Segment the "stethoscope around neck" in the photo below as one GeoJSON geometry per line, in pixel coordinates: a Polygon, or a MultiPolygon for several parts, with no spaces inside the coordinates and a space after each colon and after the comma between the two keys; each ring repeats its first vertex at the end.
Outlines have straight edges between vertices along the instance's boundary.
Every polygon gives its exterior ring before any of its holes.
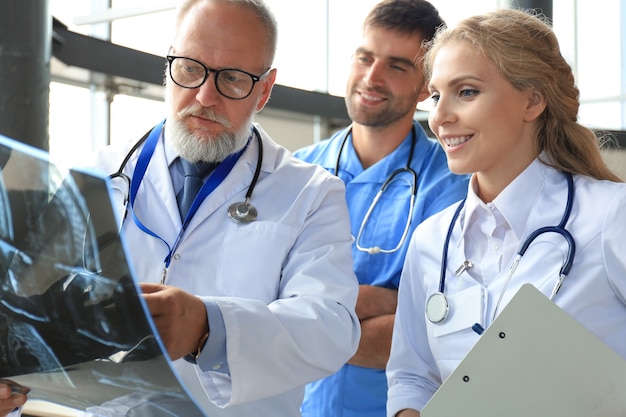
{"type": "MultiPolygon", "coordinates": [[[[513,262],[494,310],[492,321],[495,319],[506,289],[522,257],[535,239],[543,233],[556,233],[561,235],[566,241],[568,245],[568,253],[565,261],[561,267],[558,280],[553,289],[550,298],[554,299],[573,264],[575,253],[575,242],[570,232],[565,228],[571,213],[574,196],[574,189],[573,178],[570,173],[566,173],[568,192],[566,207],[561,220],[558,225],[539,228],[530,234],[521,245],[513,262]]],[[[447,232],[443,248],[439,286],[438,291],[430,295],[426,302],[425,311],[428,320],[435,324],[443,322],[448,316],[450,308],[445,292],[445,280],[447,265],[448,248],[454,226],[465,203],[464,199],[456,209],[447,232]]],[[[480,334],[485,329],[476,324],[474,330],[480,334]]]]}
{"type": "MultiPolygon", "coordinates": [[[[126,155],[117,171],[109,175],[109,179],[113,179],[120,178],[125,184],[128,192],[124,194],[123,204],[126,206],[131,201],[130,209],[132,210],[131,193],[132,195],[132,179],[126,174],[123,171],[133,154],[146,142],[146,145],[142,151],[139,158],[144,159],[146,163],[140,174],[142,178],[155,147],[164,125],[165,120],[155,126],[152,130],[148,132],[138,141],[137,141],[126,155]]],[[[229,206],[227,214],[230,219],[237,223],[243,224],[250,223],[256,220],[258,214],[257,210],[250,202],[251,197],[259,177],[263,159],[263,147],[261,137],[257,129],[253,125],[252,129],[258,145],[258,154],[256,166],[253,177],[242,202],[237,202],[229,206]]],[[[231,163],[234,164],[243,151],[235,155],[235,161],[231,163]]],[[[187,221],[183,227],[186,227],[187,221]]]]}
{"type": "MultiPolygon", "coordinates": [[[[117,172],[109,175],[109,179],[121,178],[129,187],[128,194],[124,198],[124,204],[127,208],[125,215],[130,212],[135,225],[143,232],[163,242],[168,250],[164,262],[163,274],[161,280],[161,284],[165,283],[168,267],[191,219],[204,199],[216,188],[217,188],[230,172],[247,147],[247,145],[237,153],[230,155],[222,161],[204,183],[192,204],[173,243],[168,242],[145,225],[137,218],[134,208],[134,201],[161,134],[165,121],[164,119],[135,144],[127,154],[117,172]],[[133,171],[132,178],[126,175],[123,171],[132,154],[138,150],[140,145],[146,142],[139,154],[136,165],[133,171]]],[[[257,210],[249,202],[257,182],[262,164],[263,154],[262,140],[257,129],[253,126],[253,131],[258,143],[258,155],[255,173],[246,193],[244,201],[232,204],[228,209],[228,217],[235,222],[241,224],[246,224],[256,220],[257,210]]]]}
{"type": "MultiPolygon", "coordinates": [[[[372,201],[362,221],[355,239],[355,245],[357,250],[371,254],[385,253],[386,254],[393,253],[399,250],[407,238],[413,216],[414,206],[417,190],[417,174],[411,167],[412,160],[417,141],[415,125],[412,126],[410,153],[408,155],[405,167],[397,169],[390,174],[384,182],[372,201]],[[411,174],[412,181],[410,185],[411,191],[408,214],[403,233],[397,245],[390,249],[384,249],[378,246],[365,247],[361,245],[361,237],[367,223],[373,211],[384,192],[394,179],[403,172],[407,172],[411,174]]],[[[338,177],[341,155],[347,141],[352,132],[352,126],[346,132],[342,140],[337,157],[335,165],[335,175],[338,177]]]]}

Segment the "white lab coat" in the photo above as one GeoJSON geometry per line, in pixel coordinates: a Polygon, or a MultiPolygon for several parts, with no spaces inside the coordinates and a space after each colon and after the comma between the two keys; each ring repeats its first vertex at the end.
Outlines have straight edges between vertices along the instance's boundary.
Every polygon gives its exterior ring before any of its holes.
{"type": "MultiPolygon", "coordinates": [[[[449,244],[445,290],[450,306],[450,313],[444,322],[433,324],[427,319],[425,313],[426,298],[439,290],[442,250],[455,205],[433,216],[418,226],[411,241],[401,281],[391,353],[387,368],[389,387],[388,416],[394,416],[400,410],[407,408],[420,410],[458,365],[480,337],[472,328],[473,323],[481,323],[485,328],[491,324],[501,293],[503,298],[497,313],[501,312],[523,284],[531,283],[547,296],[551,295],[569,248],[565,239],[557,233],[544,233],[536,238],[521,259],[511,280],[507,283],[507,278],[518,247],[532,232],[542,227],[557,225],[564,214],[568,193],[565,176],[536,159],[528,168],[506,187],[492,203],[510,226],[516,243],[502,254],[496,246],[507,247],[506,242],[496,245],[497,233],[488,228],[472,227],[472,214],[486,216],[487,210],[477,211],[478,198],[470,185],[467,202],[456,223],[449,244]],[[484,265],[491,265],[502,255],[502,267],[497,274],[483,272],[484,265]],[[453,272],[467,259],[475,265],[456,276],[453,272]],[[484,257],[474,258],[475,246],[486,242],[484,257]]],[[[574,174],[573,208],[566,229],[572,234],[576,247],[573,265],[554,301],[560,307],[626,360],[626,244],[626,184],[601,181],[574,174]]]]}
{"type": "MultiPolygon", "coordinates": [[[[259,126],[263,142],[263,160],[261,174],[250,201],[258,209],[258,220],[249,224],[237,224],[227,217],[227,207],[236,202],[242,202],[252,179],[258,156],[258,143],[253,139],[226,179],[203,202],[188,226],[168,268],[166,284],[173,285],[199,296],[214,296],[225,320],[229,374],[204,370],[181,359],[173,363],[191,394],[209,416],[299,416],[304,384],[333,373],[355,353],[361,332],[354,308],[359,287],[352,268],[350,227],[342,182],[321,168],[298,161],[285,149],[275,144],[259,126]]],[[[140,187],[134,205],[134,212],[144,225],[171,245],[182,226],[161,138],[140,187]]],[[[121,228],[137,280],[141,282],[160,282],[168,249],[162,241],[143,232],[137,227],[129,213],[121,228]]],[[[106,149],[98,156],[97,167],[107,174],[115,172],[132,144],[124,147],[106,149]]],[[[131,177],[140,151],[136,151],[123,171],[131,177]]],[[[124,208],[120,195],[113,207],[120,207],[120,219],[124,208]]]]}

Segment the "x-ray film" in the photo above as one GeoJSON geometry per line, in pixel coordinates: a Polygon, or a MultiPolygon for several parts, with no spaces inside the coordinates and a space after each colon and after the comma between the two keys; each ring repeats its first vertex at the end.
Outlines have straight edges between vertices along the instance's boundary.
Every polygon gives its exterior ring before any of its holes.
{"type": "Polygon", "coordinates": [[[0,135],[0,378],[30,389],[29,397],[89,412],[94,415],[160,417],[176,415],[195,417],[204,416],[180,382],[165,352],[140,293],[127,260],[110,199],[107,178],[91,172],[63,168],[49,161],[48,154],[0,135]]]}

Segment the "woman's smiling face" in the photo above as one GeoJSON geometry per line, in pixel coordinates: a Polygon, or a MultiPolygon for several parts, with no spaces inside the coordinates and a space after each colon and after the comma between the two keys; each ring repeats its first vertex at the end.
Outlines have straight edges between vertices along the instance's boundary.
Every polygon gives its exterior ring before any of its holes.
{"type": "Polygon", "coordinates": [[[447,154],[449,167],[455,173],[476,173],[479,183],[482,177],[489,183],[510,183],[538,154],[536,143],[536,119],[541,112],[536,104],[541,98],[529,90],[519,90],[501,75],[494,63],[478,52],[471,43],[463,41],[452,41],[440,47],[434,60],[432,73],[428,86],[434,104],[429,116],[429,125],[447,154]]]}

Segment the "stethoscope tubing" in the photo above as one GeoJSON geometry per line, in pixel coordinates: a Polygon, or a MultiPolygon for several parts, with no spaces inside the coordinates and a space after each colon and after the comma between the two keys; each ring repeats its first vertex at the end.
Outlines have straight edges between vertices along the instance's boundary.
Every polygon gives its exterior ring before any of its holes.
{"type": "MultiPolygon", "coordinates": [[[[256,219],[256,210],[249,202],[258,181],[262,165],[263,157],[263,146],[260,134],[254,125],[252,129],[258,145],[258,151],[257,162],[253,177],[245,195],[244,202],[233,204],[229,209],[229,217],[236,222],[243,223],[247,223],[256,219]],[[237,218],[237,207],[244,206],[251,211],[254,211],[255,215],[250,221],[246,218],[237,218]]],[[[111,180],[117,178],[121,178],[125,183],[129,192],[124,195],[123,203],[126,207],[130,199],[130,191],[133,184],[131,178],[123,172],[131,157],[147,140],[151,134],[155,134],[164,127],[165,119],[142,136],[132,147],[125,156],[117,171],[107,176],[111,180]]],[[[123,218],[126,219],[126,212],[123,218]]]]}
{"type": "MultiPolygon", "coordinates": [[[[564,279],[568,274],[572,267],[575,256],[576,245],[573,237],[569,231],[565,228],[570,216],[573,204],[575,189],[573,182],[573,177],[571,173],[565,173],[568,187],[568,196],[565,209],[561,219],[557,226],[548,226],[540,228],[532,232],[528,236],[520,246],[515,259],[510,269],[502,291],[496,304],[493,316],[494,320],[508,284],[520,261],[529,247],[537,237],[545,233],[556,233],[561,235],[566,241],[568,245],[568,253],[565,261],[561,267],[558,280],[551,294],[550,299],[554,298],[560,289],[564,279]]],[[[445,294],[445,283],[447,267],[448,249],[454,227],[463,208],[466,200],[464,199],[459,204],[453,216],[444,241],[438,290],[438,292],[431,295],[427,303],[426,314],[431,322],[436,323],[442,322],[447,316],[448,303],[445,294]],[[437,301],[445,304],[445,312],[440,319],[433,319],[429,314],[428,310],[430,299],[436,297],[437,301]]]]}
{"type": "MultiPolygon", "coordinates": [[[[399,171],[401,172],[407,170],[411,171],[417,179],[417,175],[411,167],[412,160],[416,145],[417,139],[416,129],[414,125],[412,125],[411,136],[411,146],[410,151],[408,155],[406,164],[404,168],[398,169],[391,174],[380,189],[384,189],[389,184],[391,180],[399,171]]],[[[352,124],[347,129],[342,139],[336,159],[335,166],[335,175],[338,176],[341,156],[344,148],[349,138],[352,133],[352,124]]],[[[415,194],[416,192],[416,186],[411,190],[415,194]]]]}
{"type": "Polygon", "coordinates": [[[540,234],[552,232],[560,234],[567,240],[569,248],[567,258],[560,271],[560,275],[567,275],[571,269],[575,255],[575,242],[570,232],[565,229],[566,224],[569,219],[571,213],[575,191],[572,174],[567,173],[566,177],[568,185],[568,198],[566,204],[566,208],[560,222],[557,226],[548,226],[539,229],[530,234],[524,243],[519,249],[518,254],[521,258],[523,256],[530,245],[540,234]]]}
{"type": "MultiPolygon", "coordinates": [[[[147,139],[151,133],[154,129],[161,125],[161,123],[152,129],[146,132],[132,147],[127,153],[124,158],[117,171],[109,175],[108,177],[111,181],[116,178],[121,178],[125,182],[127,190],[130,190],[131,184],[131,178],[126,174],[123,171],[132,156],[147,139]]],[[[130,197],[129,193],[124,194],[123,204],[126,206],[130,197]]]]}
{"type": "MultiPolygon", "coordinates": [[[[119,168],[115,173],[109,175],[109,179],[122,178],[128,187],[128,194],[124,197],[125,213],[121,223],[125,221],[127,213],[131,212],[134,222],[140,230],[162,241],[168,247],[168,253],[164,260],[165,265],[161,282],[164,283],[169,265],[173,254],[181,240],[189,221],[202,201],[228,174],[245,149],[229,156],[217,167],[214,174],[218,177],[215,181],[211,181],[212,176],[202,187],[193,203],[173,244],[170,244],[147,227],[136,217],[133,207],[135,197],[153,153],[158,139],[165,123],[164,119],[136,142],[127,154],[119,168]],[[131,157],[145,142],[146,146],[140,152],[135,172],[140,166],[139,173],[131,178],[123,172],[131,157]]],[[[263,159],[263,146],[260,134],[254,125],[252,129],[258,144],[258,154],[255,172],[246,193],[244,202],[231,204],[227,212],[227,217],[237,223],[245,224],[256,220],[257,214],[256,208],[249,203],[250,199],[258,181],[263,159]]]]}
{"type": "MultiPolygon", "coordinates": [[[[391,173],[383,183],[367,210],[355,239],[355,245],[358,250],[372,254],[397,252],[407,238],[411,223],[413,214],[415,200],[417,192],[417,184],[418,176],[411,166],[417,140],[416,128],[413,124],[411,134],[411,145],[406,164],[403,168],[396,169],[391,173]],[[375,246],[367,248],[360,245],[361,236],[373,210],[384,192],[394,178],[404,172],[409,172],[413,180],[410,185],[411,191],[411,195],[409,205],[409,214],[399,243],[393,249],[385,249],[375,246]]],[[[352,132],[352,125],[346,131],[340,145],[335,164],[335,175],[338,176],[341,156],[348,139],[352,132]]]]}

